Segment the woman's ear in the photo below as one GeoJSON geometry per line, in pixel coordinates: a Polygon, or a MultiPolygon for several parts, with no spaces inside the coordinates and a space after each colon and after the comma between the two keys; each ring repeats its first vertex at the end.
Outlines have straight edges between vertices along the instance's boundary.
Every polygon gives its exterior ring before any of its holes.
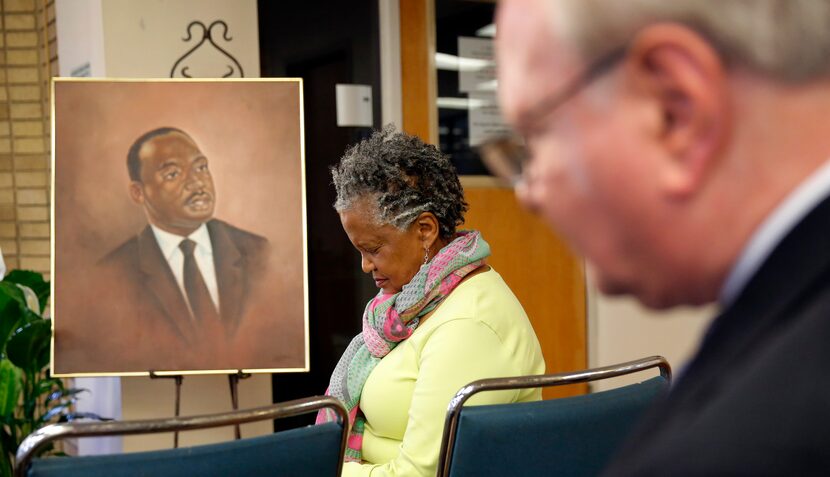
{"type": "Polygon", "coordinates": [[[440,229],[440,225],[436,216],[431,212],[423,212],[416,219],[415,224],[420,238],[425,248],[431,249],[439,237],[440,229]]]}
{"type": "Polygon", "coordinates": [[[716,166],[716,157],[729,136],[730,118],[727,77],[724,66],[714,48],[702,37],[685,26],[671,23],[663,23],[650,26],[640,31],[631,42],[629,50],[628,72],[640,86],[641,92],[651,98],[659,110],[662,121],[655,140],[664,153],[658,171],[663,191],[671,196],[682,197],[691,195],[701,188],[711,169],[716,166]]]}

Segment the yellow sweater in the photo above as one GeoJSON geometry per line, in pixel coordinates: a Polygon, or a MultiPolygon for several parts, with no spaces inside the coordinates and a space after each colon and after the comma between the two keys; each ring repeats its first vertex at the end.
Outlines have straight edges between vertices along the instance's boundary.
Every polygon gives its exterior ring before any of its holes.
{"type": "MultiPolygon", "coordinates": [[[[444,421],[449,401],[461,387],[476,379],[544,373],[545,367],[539,343],[522,307],[498,273],[491,270],[476,275],[461,283],[411,337],[394,348],[371,372],[362,391],[360,407],[366,417],[362,452],[365,463],[345,463],[343,477],[366,476],[408,476],[435,476],[444,421]]],[[[480,393],[470,400],[468,404],[490,404],[541,400],[541,389],[480,393]]]]}

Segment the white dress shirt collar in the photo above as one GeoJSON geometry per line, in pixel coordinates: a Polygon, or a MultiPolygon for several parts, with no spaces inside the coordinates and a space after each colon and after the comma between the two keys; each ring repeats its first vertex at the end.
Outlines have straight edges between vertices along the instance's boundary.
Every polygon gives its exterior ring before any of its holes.
{"type": "Polygon", "coordinates": [[[151,227],[164,257],[170,262],[176,252],[181,250],[179,248],[181,241],[187,238],[197,243],[196,247],[197,253],[212,255],[212,248],[209,233],[204,222],[200,227],[190,234],[189,236],[185,237],[165,231],[151,224],[151,227]]]}
{"type": "Polygon", "coordinates": [[[721,306],[725,308],[733,303],[770,254],[785,236],[818,204],[830,195],[830,159],[821,166],[786,197],[762,223],[751,237],[729,274],[721,290],[719,301],[721,306]]]}

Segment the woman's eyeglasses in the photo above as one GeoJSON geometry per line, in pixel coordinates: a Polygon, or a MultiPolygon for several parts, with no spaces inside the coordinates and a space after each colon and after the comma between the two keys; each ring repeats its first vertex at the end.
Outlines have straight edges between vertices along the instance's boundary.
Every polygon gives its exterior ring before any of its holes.
{"type": "MultiPolygon", "coordinates": [[[[529,158],[529,154],[524,140],[520,134],[509,134],[488,139],[477,148],[486,167],[496,176],[507,181],[513,186],[517,185],[521,180],[524,166],[529,158]]],[[[527,114],[526,118],[529,124],[536,124],[546,116],[558,108],[595,80],[612,69],[625,55],[627,47],[623,46],[610,51],[591,63],[588,67],[566,84],[562,89],[547,97],[527,114]]]]}

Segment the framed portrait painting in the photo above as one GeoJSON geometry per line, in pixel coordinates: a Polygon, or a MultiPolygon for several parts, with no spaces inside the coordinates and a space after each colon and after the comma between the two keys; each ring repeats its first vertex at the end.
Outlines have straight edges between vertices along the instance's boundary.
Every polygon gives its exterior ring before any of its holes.
{"type": "Polygon", "coordinates": [[[302,87],[301,79],[173,80],[105,80],[56,78],[53,83],[53,304],[53,374],[58,376],[307,371],[308,367],[308,309],[302,87]]]}

